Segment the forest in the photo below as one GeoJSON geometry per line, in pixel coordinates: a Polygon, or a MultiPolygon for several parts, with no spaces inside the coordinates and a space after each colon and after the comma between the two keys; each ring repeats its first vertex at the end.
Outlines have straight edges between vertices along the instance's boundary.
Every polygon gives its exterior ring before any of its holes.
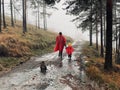
{"type": "MultiPolygon", "coordinates": [[[[100,43],[101,48],[100,49],[100,53],[101,57],[105,57],[105,66],[104,64],[105,69],[109,69],[112,68],[112,53],[113,49],[112,44],[113,41],[117,43],[115,43],[116,48],[114,52],[115,52],[115,62],[118,63],[119,63],[120,55],[120,49],[119,51],[120,46],[119,21],[119,0],[111,1],[113,0],[105,0],[107,1],[99,0],[100,1],[94,0],[74,0],[70,1],[67,1],[65,2],[66,8],[65,8],[67,12],[66,13],[71,15],[75,15],[76,17],[73,21],[77,22],[78,24],[77,28],[82,27],[82,31],[89,30],[90,34],[90,47],[92,44],[92,35],[95,34],[96,34],[96,48],[98,51],[98,33],[100,33],[100,37],[101,45],[100,43]],[[79,20],[80,20],[83,19],[81,24],[80,22],[79,24],[79,20]],[[82,13],[83,12],[85,13],[82,13]]],[[[33,8],[38,8],[38,13],[39,11],[40,5],[44,5],[43,6],[47,5],[50,7],[52,7],[54,4],[59,2],[59,0],[58,1],[50,0],[41,1],[37,0],[31,0],[30,3],[33,8]]],[[[23,18],[23,33],[27,32],[27,27],[26,14],[27,0],[22,0],[22,4],[23,18]]],[[[0,3],[1,7],[0,12],[2,11],[3,12],[2,14],[4,15],[0,16],[2,20],[0,20],[0,30],[2,33],[1,27],[2,29],[2,23],[3,21],[3,26],[4,28],[8,27],[6,26],[4,10],[4,0],[1,0],[0,3]]],[[[15,1],[10,0],[11,21],[11,26],[15,27],[14,26],[13,7],[15,1]]],[[[45,16],[47,15],[44,15],[46,10],[44,8],[46,7],[42,8],[44,9],[43,15],[45,16]]],[[[44,24],[44,29],[46,29],[46,24],[45,22],[44,24]]],[[[38,20],[38,25],[39,23],[39,19],[38,20]]],[[[18,1],[20,0],[16,0],[16,2],[18,1]]],[[[45,19],[44,18],[44,23],[45,21],[45,19]]],[[[39,18],[39,14],[38,17],[39,18]]]]}
{"type": "MultiPolygon", "coordinates": [[[[119,65],[120,63],[120,16],[120,1],[118,0],[65,0],[64,4],[65,8],[62,8],[65,10],[67,15],[72,15],[76,17],[73,20],[72,18],[72,22],[74,22],[77,24],[77,28],[82,28],[82,32],[90,31],[89,32],[89,45],[90,47],[95,46],[95,49],[98,53],[99,51],[99,56],[104,59],[103,65],[103,69],[106,71],[110,72],[115,69],[116,69],[116,65],[119,65]],[[95,45],[93,42],[93,35],[95,36],[96,40],[95,45]],[[99,35],[100,37],[100,46],[99,43],[99,35]]],[[[55,5],[61,1],[62,0],[10,0],[9,6],[10,14],[10,21],[11,27],[15,28],[17,24],[16,25],[16,21],[15,14],[20,12],[19,11],[17,8],[20,7],[15,4],[18,2],[19,2],[21,8],[20,9],[22,12],[22,24],[21,22],[22,30],[22,35],[24,36],[28,34],[29,32],[27,25],[27,14],[29,14],[29,12],[27,12],[27,7],[31,8],[31,10],[35,10],[36,14],[35,17],[37,18],[36,23],[36,27],[37,29],[41,29],[40,22],[40,17],[42,14],[43,20],[43,31],[47,31],[47,16],[50,16],[50,13],[48,13],[47,14],[46,9],[56,9],[58,8],[53,6],[55,5]],[[42,9],[42,13],[41,11],[42,9]]],[[[4,0],[0,0],[0,30],[1,36],[4,31],[2,31],[8,27],[8,26],[6,18],[7,18],[7,15],[5,15],[5,6],[4,0]]],[[[49,42],[51,45],[55,42],[49,42]]],[[[1,51],[0,54],[2,54],[1,51]]],[[[119,72],[119,71],[120,70],[116,71],[119,72]]]]}

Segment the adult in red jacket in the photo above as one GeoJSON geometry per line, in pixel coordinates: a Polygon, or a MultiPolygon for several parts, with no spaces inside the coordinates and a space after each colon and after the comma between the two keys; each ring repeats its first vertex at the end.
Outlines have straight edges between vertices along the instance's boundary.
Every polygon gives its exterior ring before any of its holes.
{"type": "Polygon", "coordinates": [[[66,46],[66,40],[64,36],[63,37],[62,32],[59,32],[59,34],[56,38],[56,45],[54,49],[54,51],[58,51],[59,49],[59,54],[58,57],[59,55],[62,60],[62,54],[64,46],[66,46]]]}

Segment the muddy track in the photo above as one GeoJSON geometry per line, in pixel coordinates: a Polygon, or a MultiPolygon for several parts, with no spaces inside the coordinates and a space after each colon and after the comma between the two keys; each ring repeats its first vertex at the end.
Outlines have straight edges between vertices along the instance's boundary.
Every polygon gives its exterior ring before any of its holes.
{"type": "Polygon", "coordinates": [[[88,80],[88,79],[85,74],[84,68],[81,63],[82,63],[80,60],[80,54],[81,42],[75,42],[73,46],[75,50],[73,54],[72,59],[73,60],[69,61],[67,56],[65,52],[63,54],[63,60],[60,60],[59,56],[58,58],[58,52],[55,53],[55,52],[44,55],[40,57],[33,57],[28,61],[27,62],[20,65],[15,68],[10,72],[1,77],[0,78],[0,90],[105,90],[100,88],[99,88],[97,84],[88,80]],[[45,74],[40,73],[40,68],[39,66],[41,61],[45,61],[45,62],[47,66],[47,73],[45,74]],[[82,68],[80,67],[82,66],[82,68]]]}

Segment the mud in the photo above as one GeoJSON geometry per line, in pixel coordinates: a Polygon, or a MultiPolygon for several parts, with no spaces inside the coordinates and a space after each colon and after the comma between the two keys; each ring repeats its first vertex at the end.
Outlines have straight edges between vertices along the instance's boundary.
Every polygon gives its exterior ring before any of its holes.
{"type": "Polygon", "coordinates": [[[44,55],[40,57],[34,57],[32,58],[27,62],[17,67],[10,72],[1,77],[0,78],[0,90],[105,90],[100,88],[99,88],[97,84],[94,82],[90,81],[87,77],[85,73],[85,68],[84,64],[83,57],[81,58],[80,54],[81,42],[75,42],[74,45],[73,44],[75,50],[72,57],[72,60],[69,60],[65,52],[63,54],[63,59],[61,60],[58,56],[58,52],[51,53],[44,55]],[[47,66],[47,70],[46,74],[44,74],[40,72],[40,68],[39,66],[41,61],[45,61],[45,62],[47,66]]]}

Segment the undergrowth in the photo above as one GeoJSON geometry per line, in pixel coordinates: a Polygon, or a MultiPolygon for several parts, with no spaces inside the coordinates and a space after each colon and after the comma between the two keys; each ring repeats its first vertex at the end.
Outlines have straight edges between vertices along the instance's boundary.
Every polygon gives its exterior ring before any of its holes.
{"type": "Polygon", "coordinates": [[[110,89],[108,90],[120,90],[120,79],[119,81],[120,75],[120,65],[116,65],[114,62],[113,68],[114,69],[108,72],[104,70],[104,60],[105,62],[104,58],[101,58],[98,51],[96,50],[95,45],[91,46],[88,45],[88,43],[85,43],[82,48],[82,54],[88,57],[85,59],[89,62],[87,63],[86,64],[86,69],[87,67],[86,71],[87,75],[90,79],[95,81],[100,85],[106,85],[104,86],[110,89]]]}
{"type": "MultiPolygon", "coordinates": [[[[50,52],[54,51],[53,50],[54,45],[55,47],[55,39],[57,35],[56,33],[48,31],[46,31],[42,29],[36,29],[36,27],[32,25],[27,25],[27,29],[28,28],[26,33],[24,35],[22,32],[22,23],[19,21],[16,22],[15,27],[12,27],[8,24],[10,24],[9,20],[7,20],[7,28],[2,28],[2,33],[0,33],[0,71],[3,71],[7,69],[10,69],[20,64],[25,62],[30,59],[31,56],[40,55],[50,52]]],[[[72,41],[72,39],[68,37],[67,38],[68,41],[72,41]]],[[[8,17],[7,19],[9,19],[8,17]]]]}

